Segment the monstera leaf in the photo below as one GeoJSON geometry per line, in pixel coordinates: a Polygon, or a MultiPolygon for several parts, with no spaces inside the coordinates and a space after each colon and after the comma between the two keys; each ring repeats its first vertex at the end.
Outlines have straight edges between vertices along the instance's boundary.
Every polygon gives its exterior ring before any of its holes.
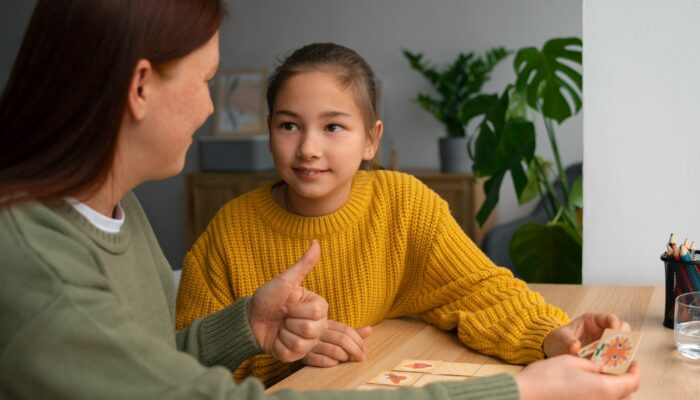
{"type": "Polygon", "coordinates": [[[539,185],[540,187],[540,181],[537,176],[547,176],[551,168],[551,162],[539,156],[535,156],[528,165],[528,168],[526,172],[528,183],[526,187],[522,192],[518,194],[518,201],[520,205],[525,204],[537,197],[540,192],[539,185]]]}
{"type": "Polygon", "coordinates": [[[460,111],[460,118],[466,126],[473,118],[488,114],[489,111],[492,110],[497,103],[499,99],[497,94],[489,94],[491,95],[480,94],[470,99],[464,103],[460,111]]]}
{"type": "Polygon", "coordinates": [[[519,196],[528,185],[528,178],[525,172],[525,168],[531,161],[534,155],[535,147],[535,132],[534,125],[529,121],[523,118],[506,119],[509,101],[509,89],[506,89],[493,108],[487,114],[480,126],[479,133],[475,145],[475,154],[473,170],[477,177],[489,177],[484,186],[486,197],[477,215],[477,220],[482,226],[498,202],[500,189],[506,173],[510,172],[512,177],[516,192],[519,196]]]}
{"type": "Polygon", "coordinates": [[[583,197],[582,178],[580,175],[575,181],[572,187],[571,191],[569,195],[569,202],[571,206],[578,208],[583,208],[583,197]]]}
{"type": "Polygon", "coordinates": [[[557,38],[546,42],[541,51],[533,47],[523,48],[517,52],[514,62],[514,67],[517,78],[516,85],[517,90],[525,94],[529,106],[542,112],[546,118],[550,118],[560,123],[581,109],[582,102],[581,98],[582,86],[582,74],[566,64],[580,65],[582,61],[582,41],[578,38],[557,38]],[[563,93],[567,93],[574,104],[569,104],[563,93]]]}
{"type": "Polygon", "coordinates": [[[582,243],[579,235],[567,224],[559,222],[545,225],[534,223],[523,224],[514,234],[509,247],[511,258],[517,271],[521,278],[530,283],[565,283],[580,284],[582,280],[581,266],[582,262],[582,243]]]}

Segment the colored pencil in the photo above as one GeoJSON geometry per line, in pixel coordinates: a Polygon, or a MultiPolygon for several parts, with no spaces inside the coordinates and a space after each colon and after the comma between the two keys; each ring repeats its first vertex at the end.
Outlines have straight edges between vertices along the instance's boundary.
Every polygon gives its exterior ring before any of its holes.
{"type": "Polygon", "coordinates": [[[696,245],[695,241],[693,241],[690,246],[691,260],[695,260],[696,245]]]}

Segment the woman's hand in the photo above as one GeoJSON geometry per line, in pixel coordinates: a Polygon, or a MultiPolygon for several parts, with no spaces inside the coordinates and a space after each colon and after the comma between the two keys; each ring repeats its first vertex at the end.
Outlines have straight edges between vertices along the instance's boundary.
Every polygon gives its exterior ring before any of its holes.
{"type": "Polygon", "coordinates": [[[586,400],[590,399],[607,400],[627,399],[639,388],[640,380],[640,368],[636,361],[632,362],[627,373],[619,375],[609,375],[601,373],[602,365],[598,365],[586,359],[569,355],[563,355],[536,362],[528,366],[515,376],[522,400],[536,399],[540,400],[557,399],[586,400]]]}
{"type": "Polygon", "coordinates": [[[545,339],[543,345],[544,354],[548,357],[553,357],[559,355],[567,354],[576,355],[581,348],[599,339],[606,328],[617,330],[630,331],[630,326],[625,322],[621,322],[615,314],[605,313],[585,313],[580,316],[569,323],[551,332],[545,339]]]}
{"type": "Polygon", "coordinates": [[[366,348],[363,340],[371,334],[371,326],[355,329],[337,321],[328,320],[328,329],[321,336],[320,342],[303,358],[303,362],[307,365],[319,367],[327,367],[334,366],[340,363],[354,359],[358,361],[363,361],[366,348]]]}
{"type": "Polygon", "coordinates": [[[320,245],[314,240],[311,246],[298,262],[284,272],[278,275],[255,292],[249,304],[249,316],[251,329],[256,340],[264,351],[281,361],[290,362],[302,359],[319,341],[320,336],[327,330],[327,316],[328,304],[322,297],[302,287],[301,282],[317,263],[320,256],[320,245]]]}

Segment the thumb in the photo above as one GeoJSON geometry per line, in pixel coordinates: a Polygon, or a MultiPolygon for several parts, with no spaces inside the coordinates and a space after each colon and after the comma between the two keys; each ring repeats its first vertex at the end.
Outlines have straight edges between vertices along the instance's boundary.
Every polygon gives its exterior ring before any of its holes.
{"type": "Polygon", "coordinates": [[[589,361],[592,366],[592,368],[589,366],[591,372],[601,373],[603,369],[605,366],[605,361],[601,359],[595,359],[589,361]]]}
{"type": "Polygon", "coordinates": [[[364,326],[366,327],[357,328],[356,330],[359,335],[364,339],[368,337],[371,333],[372,331],[372,327],[370,326],[364,326]]]}
{"type": "Polygon", "coordinates": [[[316,265],[320,257],[320,247],[317,241],[314,239],[310,247],[294,265],[279,275],[278,278],[289,284],[293,287],[299,286],[305,277],[316,265]]]}
{"type": "Polygon", "coordinates": [[[607,328],[616,330],[620,329],[621,322],[617,315],[609,313],[597,313],[593,315],[593,317],[596,325],[604,329],[607,328]]]}
{"type": "Polygon", "coordinates": [[[568,354],[577,355],[578,353],[581,349],[582,348],[581,343],[578,339],[574,338],[569,341],[568,346],[568,354]]]}
{"type": "Polygon", "coordinates": [[[566,360],[567,365],[568,363],[568,368],[594,373],[600,373],[604,366],[604,362],[601,360],[590,360],[571,355],[561,355],[562,359],[566,360]]]}

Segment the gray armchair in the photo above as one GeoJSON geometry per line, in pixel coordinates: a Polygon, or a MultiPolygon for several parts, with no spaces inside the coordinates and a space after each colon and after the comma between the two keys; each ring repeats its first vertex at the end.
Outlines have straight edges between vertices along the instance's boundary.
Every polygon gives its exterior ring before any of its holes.
{"type": "MultiPolygon", "coordinates": [[[[516,273],[509,252],[509,247],[511,239],[515,231],[523,224],[530,222],[546,223],[549,220],[541,200],[531,214],[505,224],[499,225],[489,231],[485,237],[481,247],[485,254],[497,265],[505,267],[516,273]]],[[[572,184],[578,177],[582,175],[582,163],[577,163],[566,168],[565,173],[570,184],[572,184]]],[[[560,184],[556,181],[554,185],[557,194],[561,199],[562,193],[560,184]]]]}

